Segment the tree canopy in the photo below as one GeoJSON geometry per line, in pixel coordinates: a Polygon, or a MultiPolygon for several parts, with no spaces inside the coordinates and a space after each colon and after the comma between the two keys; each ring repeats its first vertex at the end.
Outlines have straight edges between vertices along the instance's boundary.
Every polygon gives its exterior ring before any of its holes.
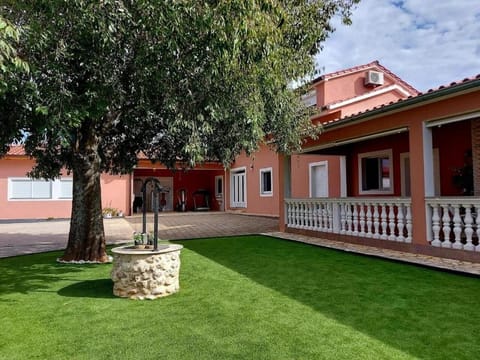
{"type": "MultiPolygon", "coordinates": [[[[31,175],[48,178],[58,177],[63,169],[72,170],[74,175],[72,223],[68,247],[84,248],[95,239],[104,243],[100,206],[96,197],[100,198],[99,177],[101,172],[126,173],[132,170],[140,151],[170,167],[179,161],[190,166],[208,159],[215,159],[227,165],[242,151],[251,152],[266,136],[274,150],[286,152],[299,147],[306,130],[310,128],[309,111],[301,103],[299,93],[291,84],[310,75],[314,69],[314,56],[333,29],[330,23],[333,16],[341,16],[348,24],[351,9],[358,0],[315,0],[303,1],[247,0],[213,1],[181,0],[28,0],[20,2],[5,0],[0,10],[10,22],[20,27],[25,35],[19,39],[19,51],[30,65],[30,73],[17,76],[10,97],[4,97],[0,108],[15,120],[10,126],[28,133],[24,149],[37,160],[31,175]],[[80,225],[89,228],[87,232],[74,231],[80,225]]],[[[88,251],[64,258],[104,259],[104,255],[88,251]]],[[[8,144],[12,135],[11,131],[0,133],[2,144],[8,144]]]]}

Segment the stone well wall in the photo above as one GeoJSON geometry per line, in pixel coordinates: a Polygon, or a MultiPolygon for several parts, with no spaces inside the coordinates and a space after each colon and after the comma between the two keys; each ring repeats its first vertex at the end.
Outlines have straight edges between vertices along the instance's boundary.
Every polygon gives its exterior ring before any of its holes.
{"type": "Polygon", "coordinates": [[[161,246],[157,251],[149,250],[139,250],[128,247],[121,247],[112,249],[113,255],[113,267],[111,275],[114,285],[113,291],[114,295],[121,297],[126,297],[132,299],[153,299],[170,295],[179,291],[180,251],[183,246],[175,244],[161,246]]]}

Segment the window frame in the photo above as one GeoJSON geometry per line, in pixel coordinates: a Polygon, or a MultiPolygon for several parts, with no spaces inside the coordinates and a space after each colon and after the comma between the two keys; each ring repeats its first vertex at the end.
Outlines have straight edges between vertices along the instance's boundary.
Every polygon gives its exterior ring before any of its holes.
{"type": "Polygon", "coordinates": [[[363,153],[358,153],[358,189],[360,195],[389,195],[394,194],[394,176],[393,157],[393,153],[392,149],[385,149],[381,150],[363,153]],[[379,188],[375,189],[363,190],[364,186],[364,178],[365,178],[363,170],[363,159],[371,159],[375,158],[379,159],[387,157],[389,161],[389,176],[390,188],[385,188],[381,187],[382,181],[382,176],[380,168],[379,171],[379,179],[378,177],[379,188]]]}
{"type": "Polygon", "coordinates": [[[263,168],[259,169],[259,188],[260,196],[263,197],[272,197],[273,195],[273,170],[272,166],[267,168],[263,168]],[[264,190],[264,184],[265,186],[263,174],[270,174],[270,190],[268,191],[264,190]]]}
{"type": "Polygon", "coordinates": [[[223,197],[224,191],[224,184],[223,175],[218,175],[216,176],[215,177],[215,197],[223,197]],[[221,183],[221,191],[218,191],[219,187],[219,180],[221,183]]]}
{"type": "Polygon", "coordinates": [[[28,177],[9,177],[7,183],[8,188],[7,195],[7,201],[32,201],[36,202],[41,201],[71,201],[73,197],[73,190],[71,195],[65,195],[65,193],[62,193],[62,185],[68,182],[72,182],[73,186],[73,177],[68,177],[52,180],[33,179],[28,177]],[[14,193],[14,183],[19,182],[29,183],[30,187],[30,197],[16,197],[14,193]],[[36,182],[40,182],[48,184],[49,190],[49,196],[47,197],[35,196],[34,191],[34,185],[36,182]]]}

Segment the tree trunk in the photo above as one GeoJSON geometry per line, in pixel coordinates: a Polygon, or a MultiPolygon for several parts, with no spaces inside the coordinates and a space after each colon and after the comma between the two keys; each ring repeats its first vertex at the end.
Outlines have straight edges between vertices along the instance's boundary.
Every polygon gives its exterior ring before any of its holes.
{"type": "Polygon", "coordinates": [[[109,259],[106,252],[106,245],[102,213],[100,175],[100,158],[97,153],[97,146],[92,146],[93,148],[88,149],[87,154],[76,155],[73,164],[73,194],[71,219],[69,237],[67,247],[64,254],[59,260],[68,262],[75,261],[108,262],[109,259]]]}

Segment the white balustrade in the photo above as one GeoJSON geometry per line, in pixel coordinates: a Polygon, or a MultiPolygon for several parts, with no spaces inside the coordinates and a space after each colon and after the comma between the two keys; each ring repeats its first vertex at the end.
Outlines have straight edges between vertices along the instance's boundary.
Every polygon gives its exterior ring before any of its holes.
{"type": "Polygon", "coordinates": [[[480,246],[479,242],[480,236],[480,199],[471,197],[452,198],[448,197],[443,197],[439,198],[428,198],[426,201],[427,205],[432,211],[432,217],[428,223],[431,228],[434,235],[430,245],[448,248],[460,249],[468,251],[480,251],[480,246]]]}
{"type": "MultiPolygon", "coordinates": [[[[409,243],[412,243],[412,218],[411,201],[407,198],[314,198],[310,199],[285,199],[287,227],[353,236],[409,243]]],[[[447,197],[427,198],[426,205],[430,209],[427,213],[431,214],[427,224],[432,235],[431,246],[458,249],[469,251],[480,251],[480,199],[472,197],[451,198],[447,197]]]]}
{"type": "Polygon", "coordinates": [[[412,231],[411,210],[411,204],[410,199],[404,198],[313,198],[309,199],[285,199],[287,227],[354,236],[387,240],[388,241],[411,242],[412,231]]]}

